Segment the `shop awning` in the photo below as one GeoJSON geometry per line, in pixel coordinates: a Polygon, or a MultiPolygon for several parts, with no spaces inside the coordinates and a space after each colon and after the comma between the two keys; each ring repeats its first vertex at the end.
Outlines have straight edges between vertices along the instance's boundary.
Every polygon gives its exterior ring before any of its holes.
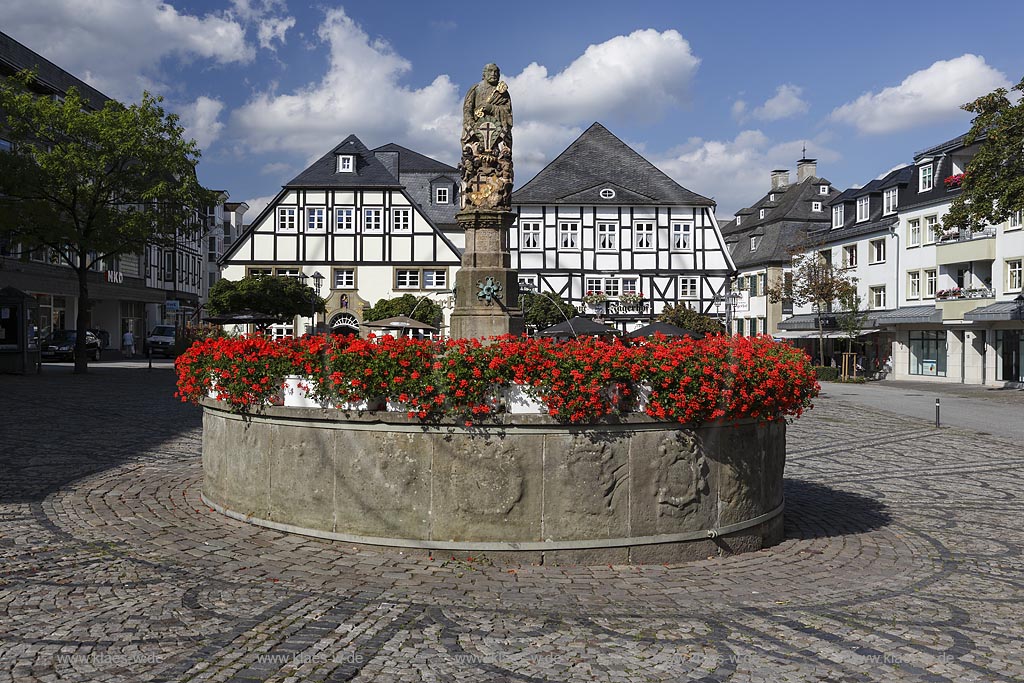
{"type": "MultiPolygon", "coordinates": [[[[781,330],[771,335],[777,339],[819,339],[819,334],[817,330],[781,330]]],[[[826,330],[822,336],[826,339],[844,339],[850,337],[846,331],[826,330]]],[[[878,329],[862,329],[859,334],[855,335],[858,338],[862,338],[878,332],[878,329]]]]}
{"type": "Polygon", "coordinates": [[[878,315],[874,320],[874,324],[881,327],[903,324],[922,324],[929,323],[942,324],[942,311],[933,305],[919,306],[901,307],[878,315]]]}
{"type": "Polygon", "coordinates": [[[1018,320],[1017,307],[1015,302],[1011,301],[1006,301],[995,303],[969,311],[964,314],[964,320],[979,321],[1003,321],[1018,320]]]}

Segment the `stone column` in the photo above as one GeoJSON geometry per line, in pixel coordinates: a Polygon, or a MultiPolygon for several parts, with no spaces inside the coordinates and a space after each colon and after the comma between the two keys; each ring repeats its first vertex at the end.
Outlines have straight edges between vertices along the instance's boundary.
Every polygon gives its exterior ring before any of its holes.
{"type": "Polygon", "coordinates": [[[514,216],[510,211],[474,209],[470,208],[457,213],[456,220],[465,231],[466,245],[460,269],[456,276],[456,299],[451,321],[450,336],[454,338],[483,338],[507,334],[520,335],[524,330],[523,315],[519,303],[518,272],[510,268],[511,260],[508,245],[508,236],[514,216]]]}

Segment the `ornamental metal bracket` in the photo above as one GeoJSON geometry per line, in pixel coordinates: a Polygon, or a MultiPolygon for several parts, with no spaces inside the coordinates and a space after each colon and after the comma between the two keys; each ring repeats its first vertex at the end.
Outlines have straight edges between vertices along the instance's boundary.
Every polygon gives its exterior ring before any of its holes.
{"type": "Polygon", "coordinates": [[[490,276],[482,281],[478,281],[478,286],[479,290],[477,294],[478,299],[483,300],[487,305],[491,305],[495,299],[501,299],[501,285],[490,276]]]}

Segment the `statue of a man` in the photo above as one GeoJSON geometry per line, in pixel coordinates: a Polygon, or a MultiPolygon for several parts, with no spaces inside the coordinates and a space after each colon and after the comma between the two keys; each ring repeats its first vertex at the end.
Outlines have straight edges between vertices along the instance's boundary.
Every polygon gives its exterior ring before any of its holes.
{"type": "Polygon", "coordinates": [[[463,208],[509,210],[513,179],[512,158],[512,108],[507,86],[500,78],[500,70],[492,62],[484,67],[482,81],[471,87],[466,95],[463,108],[462,153],[461,169],[463,182],[462,201],[463,208]]]}

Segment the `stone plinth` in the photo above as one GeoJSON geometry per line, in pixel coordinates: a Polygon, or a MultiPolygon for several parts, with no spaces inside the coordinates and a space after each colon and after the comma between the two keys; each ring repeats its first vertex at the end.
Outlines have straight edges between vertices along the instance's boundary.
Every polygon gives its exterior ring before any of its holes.
{"type": "Polygon", "coordinates": [[[618,422],[583,427],[562,425],[543,415],[503,415],[492,425],[467,428],[455,423],[425,426],[401,413],[369,412],[356,415],[334,410],[269,407],[264,414],[243,418],[221,408],[216,401],[204,401],[203,499],[221,512],[262,526],[346,542],[476,556],[484,554],[499,561],[565,563],[675,562],[760,549],[781,541],[785,423],[757,424],[751,421],[686,428],[640,415],[624,417],[618,422]]]}
{"type": "Polygon", "coordinates": [[[515,215],[505,211],[470,210],[459,212],[456,219],[465,232],[466,244],[461,267],[456,276],[456,303],[451,318],[451,336],[455,338],[484,338],[506,334],[521,335],[524,330],[522,311],[518,304],[518,273],[511,269],[507,238],[515,215]],[[481,283],[500,286],[495,297],[488,299],[479,297],[481,283]]]}

